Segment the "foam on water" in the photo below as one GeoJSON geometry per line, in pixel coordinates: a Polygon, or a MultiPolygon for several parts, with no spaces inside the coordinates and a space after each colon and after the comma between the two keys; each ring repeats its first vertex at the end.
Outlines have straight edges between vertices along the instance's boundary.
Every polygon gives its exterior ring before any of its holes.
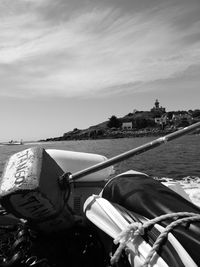
{"type": "Polygon", "coordinates": [[[186,177],[180,181],[179,182],[185,191],[189,196],[193,203],[200,207],[200,178],[198,177],[193,177],[187,176],[189,177],[186,177]]]}
{"type": "Polygon", "coordinates": [[[157,177],[153,177],[157,180],[162,181],[160,182],[165,182],[170,184],[171,183],[176,183],[180,185],[181,187],[189,197],[189,198],[193,204],[198,205],[196,206],[200,207],[200,177],[194,176],[186,176],[179,180],[174,181],[174,179],[166,177],[159,178],[157,177]]]}

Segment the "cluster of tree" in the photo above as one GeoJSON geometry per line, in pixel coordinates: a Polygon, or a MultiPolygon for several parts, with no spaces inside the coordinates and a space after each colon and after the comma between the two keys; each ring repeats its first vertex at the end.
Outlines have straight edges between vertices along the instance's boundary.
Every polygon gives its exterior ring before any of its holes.
{"type": "Polygon", "coordinates": [[[110,117],[108,122],[107,125],[109,128],[120,128],[122,125],[122,123],[120,119],[119,119],[114,115],[110,117]]]}
{"type": "Polygon", "coordinates": [[[200,109],[197,109],[193,110],[189,110],[188,113],[190,113],[193,117],[194,118],[200,118],[200,109]]]}
{"type": "Polygon", "coordinates": [[[133,128],[140,129],[142,129],[148,127],[154,127],[156,124],[154,120],[154,119],[139,117],[137,118],[135,118],[132,122],[133,124],[133,128]]]}

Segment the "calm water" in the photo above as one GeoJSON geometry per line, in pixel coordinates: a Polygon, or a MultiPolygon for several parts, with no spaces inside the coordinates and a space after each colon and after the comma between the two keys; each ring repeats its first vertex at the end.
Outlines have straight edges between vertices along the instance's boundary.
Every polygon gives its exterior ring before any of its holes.
{"type": "MultiPolygon", "coordinates": [[[[200,135],[188,135],[178,139],[139,155],[115,165],[114,166],[117,174],[132,169],[143,172],[158,177],[168,177],[176,179],[181,179],[185,177],[200,177],[200,135]]],[[[66,141],[46,143],[35,143],[16,146],[0,146],[0,176],[2,172],[5,162],[12,154],[30,147],[36,146],[40,146],[44,148],[51,148],[74,151],[93,153],[104,155],[109,158],[117,155],[156,139],[157,138],[132,138],[97,140],[71,141],[66,141]]]]}

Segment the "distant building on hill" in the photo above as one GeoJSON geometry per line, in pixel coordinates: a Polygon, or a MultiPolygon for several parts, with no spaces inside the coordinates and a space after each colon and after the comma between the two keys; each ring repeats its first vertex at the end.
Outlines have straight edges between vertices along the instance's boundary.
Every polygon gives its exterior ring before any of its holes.
{"type": "Polygon", "coordinates": [[[125,130],[129,130],[133,128],[133,126],[132,122],[123,122],[122,125],[122,129],[125,130]]]}
{"type": "Polygon", "coordinates": [[[154,104],[154,106],[151,110],[151,112],[155,112],[154,113],[162,115],[162,114],[166,112],[165,108],[161,106],[160,105],[159,101],[158,100],[157,98],[154,104]]]}
{"type": "Polygon", "coordinates": [[[188,113],[184,113],[186,114],[173,114],[172,119],[173,124],[176,125],[180,124],[181,123],[186,124],[185,126],[192,124],[193,119],[191,115],[188,113]]]}
{"type": "Polygon", "coordinates": [[[161,117],[157,117],[154,119],[156,124],[161,126],[163,128],[168,124],[169,120],[166,112],[165,115],[164,113],[161,117]]]}

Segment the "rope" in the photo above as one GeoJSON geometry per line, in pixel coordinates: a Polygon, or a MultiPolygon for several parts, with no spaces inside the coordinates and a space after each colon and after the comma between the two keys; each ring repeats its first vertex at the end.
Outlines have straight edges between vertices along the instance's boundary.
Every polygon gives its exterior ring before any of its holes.
{"type": "Polygon", "coordinates": [[[200,221],[200,215],[195,213],[185,212],[180,212],[176,213],[172,213],[164,215],[162,215],[151,220],[147,221],[143,224],[139,222],[134,222],[128,225],[126,229],[121,232],[114,241],[115,245],[116,244],[120,243],[115,253],[111,258],[111,264],[112,264],[116,263],[119,259],[123,250],[126,246],[128,242],[133,242],[135,237],[139,235],[144,235],[145,231],[145,230],[159,222],[160,222],[167,219],[174,219],[174,221],[167,226],[163,232],[159,235],[149,253],[146,258],[144,264],[141,266],[145,267],[149,267],[148,266],[154,255],[159,249],[163,241],[167,236],[169,232],[173,230],[176,227],[181,224],[194,222],[195,221],[200,221]],[[179,218],[182,217],[184,218],[179,218]]]}

